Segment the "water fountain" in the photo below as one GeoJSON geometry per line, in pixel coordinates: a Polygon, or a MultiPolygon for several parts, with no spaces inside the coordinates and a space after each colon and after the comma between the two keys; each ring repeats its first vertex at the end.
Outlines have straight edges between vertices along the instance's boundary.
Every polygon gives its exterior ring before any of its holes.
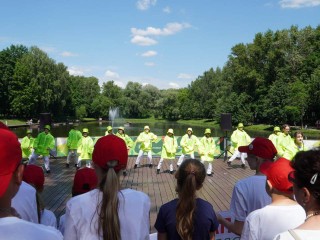
{"type": "Polygon", "coordinates": [[[109,121],[111,122],[111,126],[114,127],[114,123],[116,118],[119,118],[119,109],[118,107],[112,108],[110,106],[109,111],[109,121]]]}

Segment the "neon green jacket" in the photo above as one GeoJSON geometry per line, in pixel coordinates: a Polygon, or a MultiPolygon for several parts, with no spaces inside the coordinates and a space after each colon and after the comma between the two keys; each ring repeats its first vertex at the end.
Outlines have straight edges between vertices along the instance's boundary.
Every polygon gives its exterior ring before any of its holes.
{"type": "Polygon", "coordinates": [[[201,143],[198,150],[201,157],[201,160],[206,161],[213,161],[214,157],[215,149],[216,149],[216,145],[214,140],[212,137],[208,137],[208,138],[205,136],[201,138],[200,143],[201,143]]]}
{"type": "Polygon", "coordinates": [[[188,134],[185,134],[181,139],[180,144],[182,148],[182,153],[185,154],[190,154],[194,153],[195,149],[200,145],[200,143],[198,139],[195,135],[191,135],[190,138],[188,134]]]}
{"type": "Polygon", "coordinates": [[[278,145],[278,140],[280,133],[278,135],[274,133],[273,133],[269,135],[268,139],[271,140],[275,147],[278,145]]]}
{"type": "Polygon", "coordinates": [[[155,142],[157,140],[157,136],[151,132],[147,133],[145,132],[141,132],[138,137],[136,141],[139,143],[141,143],[140,146],[140,150],[143,150],[145,152],[150,151],[152,148],[152,142],[155,142]]]}
{"type": "Polygon", "coordinates": [[[55,140],[53,136],[49,133],[47,134],[44,132],[40,132],[34,142],[33,146],[35,150],[35,153],[39,155],[48,156],[50,155],[50,150],[53,150],[55,146],[55,140]]]}
{"type": "Polygon", "coordinates": [[[21,143],[22,154],[22,158],[27,158],[31,155],[34,142],[35,139],[32,137],[25,136],[22,140],[21,143]]]}
{"type": "Polygon", "coordinates": [[[71,129],[69,132],[67,140],[67,146],[69,150],[73,150],[77,149],[79,140],[82,138],[82,135],[80,131],[79,130],[71,129]]]}
{"type": "Polygon", "coordinates": [[[283,158],[285,158],[289,160],[292,160],[295,155],[300,151],[306,151],[308,150],[303,143],[302,146],[300,148],[295,144],[294,139],[291,139],[291,141],[289,145],[287,145],[285,150],[283,154],[283,158]]]}
{"type": "Polygon", "coordinates": [[[232,146],[233,146],[235,150],[238,150],[238,147],[243,146],[247,146],[250,142],[251,144],[251,139],[249,135],[243,130],[236,129],[232,134],[231,137],[232,146]]]}
{"type": "Polygon", "coordinates": [[[292,140],[291,136],[289,135],[290,134],[286,135],[283,133],[281,133],[278,138],[277,144],[276,148],[278,153],[277,155],[280,157],[283,157],[284,153],[286,150],[287,146],[289,146],[291,144],[292,140]]]}
{"type": "Polygon", "coordinates": [[[121,138],[125,141],[127,148],[132,148],[134,144],[133,140],[126,134],[121,134],[117,132],[115,135],[121,138]]]}
{"type": "Polygon", "coordinates": [[[92,159],[92,155],[94,147],[94,143],[91,137],[87,136],[87,137],[82,136],[78,143],[77,153],[79,154],[79,160],[88,160],[92,159]]]}
{"type": "Polygon", "coordinates": [[[173,136],[171,137],[167,135],[164,138],[162,147],[161,158],[166,159],[175,159],[176,152],[178,147],[178,145],[176,137],[173,136]]]}

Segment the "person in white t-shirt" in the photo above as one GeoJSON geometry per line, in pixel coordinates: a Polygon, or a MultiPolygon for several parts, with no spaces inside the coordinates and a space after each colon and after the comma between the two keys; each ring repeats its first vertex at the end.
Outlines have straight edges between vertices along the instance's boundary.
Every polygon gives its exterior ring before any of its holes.
{"type": "Polygon", "coordinates": [[[241,236],[241,240],[269,240],[274,238],[278,234],[286,230],[294,228],[302,224],[306,217],[304,209],[293,199],[293,189],[292,184],[288,179],[289,173],[293,171],[288,160],[284,158],[280,158],[270,166],[266,171],[267,180],[266,183],[266,190],[272,199],[272,203],[263,208],[254,211],[249,214],[245,221],[244,227],[241,236]]]}
{"type": "Polygon", "coordinates": [[[234,218],[234,222],[230,222],[217,213],[218,221],[232,232],[238,235],[241,235],[246,217],[253,211],[261,208],[271,203],[271,199],[265,190],[266,177],[263,172],[267,165],[272,162],[277,153],[276,149],[272,142],[268,139],[258,137],[253,140],[251,144],[247,146],[242,146],[238,148],[239,152],[247,152],[248,156],[247,160],[251,170],[256,170],[256,175],[239,180],[235,185],[233,191],[230,206],[230,211],[234,218]]]}
{"type": "Polygon", "coordinates": [[[88,239],[92,240],[99,239],[111,239],[116,240],[125,239],[138,240],[149,239],[149,222],[150,200],[148,196],[141,192],[130,189],[120,190],[119,173],[126,168],[128,157],[128,153],[125,142],[120,138],[114,135],[108,135],[99,139],[95,144],[92,157],[93,163],[98,179],[98,188],[79,196],[74,197],[67,202],[66,211],[66,219],[64,235],[65,239],[88,239]]]}
{"type": "Polygon", "coordinates": [[[18,212],[21,218],[21,219],[35,223],[38,223],[37,205],[36,198],[36,191],[34,187],[23,181],[22,182],[19,189],[17,193],[12,200],[11,204],[14,209],[18,212]]]}
{"type": "Polygon", "coordinates": [[[22,154],[20,144],[16,135],[7,129],[5,129],[0,125],[0,239],[13,240],[19,239],[24,240],[30,239],[35,240],[62,240],[63,238],[60,232],[54,228],[34,223],[19,219],[19,215],[11,205],[11,200],[18,191],[22,181],[24,166],[21,162],[22,158],[22,154]]]}
{"type": "MultiPolygon", "coordinates": [[[[72,190],[72,197],[74,197],[83,194],[96,188],[98,180],[94,169],[85,167],[76,171],[74,178],[72,190]]],[[[62,234],[64,234],[65,226],[65,214],[64,214],[60,217],[59,222],[59,228],[58,228],[62,234]]]]}
{"type": "Polygon", "coordinates": [[[47,209],[45,209],[45,207],[40,194],[41,194],[44,188],[45,177],[44,176],[43,169],[40,167],[36,165],[27,165],[24,171],[23,180],[28,183],[33,187],[36,189],[37,206],[38,222],[44,225],[51,226],[57,228],[57,221],[56,217],[53,212],[47,209]]]}
{"type": "Polygon", "coordinates": [[[294,229],[291,229],[276,236],[273,240],[292,240],[296,239],[311,240],[316,240],[320,239],[320,148],[315,150],[305,151],[298,152],[295,156],[291,163],[294,170],[289,175],[289,180],[293,182],[293,189],[295,197],[297,201],[304,209],[306,213],[306,218],[303,224],[294,229]]]}

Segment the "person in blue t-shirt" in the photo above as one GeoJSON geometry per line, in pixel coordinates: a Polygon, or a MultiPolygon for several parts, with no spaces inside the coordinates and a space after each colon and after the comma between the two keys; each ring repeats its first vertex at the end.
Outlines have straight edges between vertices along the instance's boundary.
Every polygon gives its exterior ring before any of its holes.
{"type": "Polygon", "coordinates": [[[215,232],[217,229],[219,224],[212,205],[208,202],[196,196],[196,191],[201,189],[206,176],[206,171],[204,166],[198,159],[186,159],[181,165],[175,175],[177,182],[176,190],[178,194],[178,199],[175,199],[161,206],[156,220],[155,227],[158,232],[158,239],[190,240],[205,239],[212,240],[215,236],[215,232]]]}

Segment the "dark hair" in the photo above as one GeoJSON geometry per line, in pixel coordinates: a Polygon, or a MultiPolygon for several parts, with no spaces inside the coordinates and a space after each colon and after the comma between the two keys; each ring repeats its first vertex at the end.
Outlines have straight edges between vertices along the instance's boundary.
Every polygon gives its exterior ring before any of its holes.
{"type": "Polygon", "coordinates": [[[196,210],[196,191],[202,187],[206,174],[205,168],[203,164],[199,160],[195,159],[187,159],[182,163],[177,172],[175,176],[177,180],[177,184],[176,191],[179,197],[177,206],[176,211],[176,228],[178,233],[182,239],[187,240],[192,240],[192,237],[194,229],[193,224],[194,214],[196,210]]]}
{"type": "Polygon", "coordinates": [[[120,222],[118,212],[119,202],[118,197],[118,193],[120,189],[120,185],[119,178],[113,167],[112,167],[107,170],[105,170],[99,167],[100,171],[104,174],[100,183],[99,184],[99,188],[102,193],[102,199],[97,207],[97,212],[99,217],[98,224],[98,235],[102,232],[103,240],[121,240],[120,227],[120,222]]]}
{"type": "Polygon", "coordinates": [[[291,166],[295,169],[294,178],[294,182],[298,188],[306,187],[314,197],[320,206],[320,149],[314,149],[307,151],[301,151],[296,154],[291,163],[291,166]]]}
{"type": "Polygon", "coordinates": [[[285,129],[287,127],[291,128],[290,127],[288,124],[283,124],[282,127],[282,129],[285,129]]]}
{"type": "Polygon", "coordinates": [[[294,133],[294,138],[296,138],[298,134],[301,134],[303,138],[304,136],[304,135],[301,131],[297,131],[295,132],[294,133]]]}

